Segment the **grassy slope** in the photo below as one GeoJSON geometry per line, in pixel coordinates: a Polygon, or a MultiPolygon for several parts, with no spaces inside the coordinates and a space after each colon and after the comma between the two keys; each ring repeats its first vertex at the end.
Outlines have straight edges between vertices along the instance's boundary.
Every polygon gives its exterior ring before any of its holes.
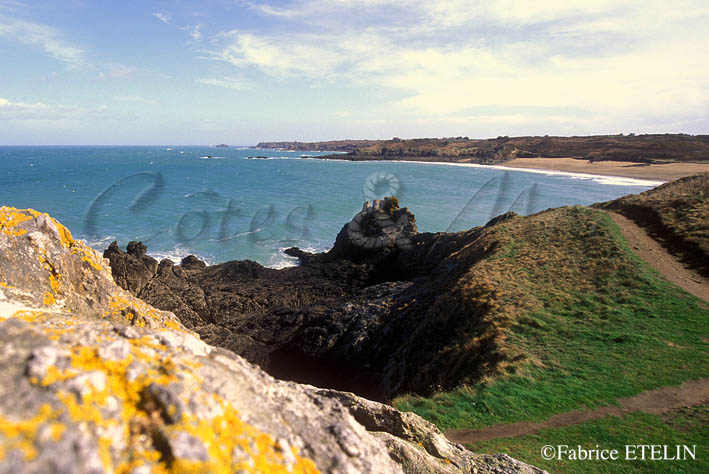
{"type": "Polygon", "coordinates": [[[696,268],[709,275],[709,172],[679,179],[642,193],[625,196],[616,200],[598,205],[618,212],[646,227],[657,237],[696,268]]]}
{"type": "MultiPolygon", "coordinates": [[[[437,393],[430,397],[405,396],[395,399],[394,404],[400,409],[413,411],[444,428],[478,428],[498,423],[540,419],[583,406],[597,406],[656,387],[678,384],[685,380],[709,376],[709,355],[705,338],[709,331],[709,312],[705,304],[666,281],[630,252],[617,227],[605,213],[594,209],[575,207],[550,210],[533,216],[513,219],[494,226],[482,240],[495,249],[488,257],[474,264],[458,282],[457,297],[473,307],[486,306],[486,326],[497,331],[496,350],[505,356],[487,376],[455,390],[437,393]]],[[[475,340],[464,341],[453,335],[454,340],[446,349],[464,359],[466,344],[476,348],[475,340]]]]}

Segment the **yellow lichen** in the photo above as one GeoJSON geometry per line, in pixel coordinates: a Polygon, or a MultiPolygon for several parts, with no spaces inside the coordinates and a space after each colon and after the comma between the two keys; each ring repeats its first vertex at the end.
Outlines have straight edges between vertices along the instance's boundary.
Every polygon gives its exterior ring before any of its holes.
{"type": "Polygon", "coordinates": [[[101,264],[97,262],[97,258],[90,252],[90,249],[82,247],[74,247],[72,250],[73,253],[77,253],[81,252],[82,254],[83,252],[82,261],[87,262],[94,269],[98,271],[102,271],[107,269],[101,264]],[[78,251],[74,252],[74,249],[78,251]]]}
{"type": "Polygon", "coordinates": [[[9,451],[18,450],[22,452],[25,460],[28,461],[35,459],[38,453],[35,443],[39,429],[49,421],[56,420],[59,412],[47,404],[43,404],[36,415],[28,420],[21,420],[17,421],[8,419],[0,415],[0,439],[3,441],[0,445],[0,452],[8,453],[9,451]]]}
{"type": "Polygon", "coordinates": [[[51,320],[51,326],[44,325],[43,330],[51,340],[59,340],[61,336],[67,333],[71,333],[73,331],[72,326],[78,324],[78,321],[69,320],[61,321],[51,320]]]}
{"type": "Polygon", "coordinates": [[[46,313],[42,311],[34,310],[18,310],[12,314],[12,318],[20,319],[26,322],[35,322],[42,321],[46,313]]]}
{"type": "Polygon", "coordinates": [[[48,281],[52,293],[45,292],[43,303],[49,306],[54,305],[56,301],[55,295],[58,296],[60,291],[60,284],[61,274],[57,272],[54,265],[49,260],[44,249],[40,249],[38,259],[40,263],[49,274],[48,281]]]}
{"type": "Polygon", "coordinates": [[[53,294],[47,291],[44,295],[43,302],[44,305],[51,306],[57,303],[53,294]]]}
{"type": "Polygon", "coordinates": [[[52,440],[56,442],[60,441],[66,429],[65,425],[61,423],[53,423],[50,427],[50,436],[52,440]]]}
{"type": "Polygon", "coordinates": [[[237,411],[229,404],[220,399],[220,406],[222,413],[209,420],[199,419],[192,417],[184,417],[178,425],[172,425],[167,428],[169,432],[184,431],[201,440],[207,449],[209,460],[204,462],[176,459],[169,472],[226,474],[234,472],[263,473],[314,473],[319,471],[311,460],[300,457],[298,451],[293,449],[294,465],[287,466],[281,448],[270,435],[263,433],[241,420],[237,411]],[[240,452],[244,454],[243,458],[234,458],[233,452],[240,452]]]}
{"type": "Polygon", "coordinates": [[[51,221],[53,222],[57,229],[60,239],[60,244],[65,248],[69,248],[75,244],[75,242],[69,230],[59,222],[53,218],[48,216],[51,221]]]}
{"type": "MultiPolygon", "coordinates": [[[[155,407],[146,407],[141,398],[146,388],[152,384],[167,385],[178,381],[177,370],[196,379],[195,375],[178,368],[178,364],[166,355],[166,347],[149,338],[131,340],[131,353],[122,361],[103,360],[95,347],[87,346],[72,347],[69,367],[63,371],[51,366],[40,384],[46,386],[70,379],[82,373],[98,371],[106,375],[106,387],[100,390],[88,385],[81,397],[61,390],[57,395],[70,419],[77,423],[88,423],[98,431],[119,424],[130,451],[113,458],[111,438],[99,438],[99,455],[106,470],[127,473],[142,465],[152,465],[154,472],[174,473],[207,472],[218,474],[239,471],[257,473],[313,473],[318,472],[313,462],[294,454],[295,463],[288,469],[281,448],[271,437],[242,421],[234,408],[215,393],[210,398],[218,404],[221,413],[210,420],[183,415],[175,424],[166,424],[154,413],[155,407]],[[132,441],[137,434],[130,428],[136,424],[160,429],[168,435],[185,432],[200,439],[207,450],[210,460],[203,462],[176,459],[168,464],[154,448],[132,441]],[[122,408],[119,419],[106,419],[101,411],[110,396],[120,400],[122,408]],[[126,370],[136,358],[148,365],[139,377],[129,381],[126,370]],[[244,458],[234,458],[234,452],[244,453],[244,458]],[[115,461],[123,461],[114,467],[115,461]]],[[[177,406],[171,405],[165,409],[172,418],[177,412],[177,406]]],[[[58,427],[54,429],[59,437],[63,431],[58,427]]]]}
{"type": "MultiPolygon", "coordinates": [[[[128,321],[132,324],[138,327],[146,327],[146,318],[159,321],[160,315],[158,311],[141,300],[130,296],[124,296],[124,292],[116,292],[112,296],[107,309],[99,316],[102,318],[108,318],[117,319],[122,318],[128,321]]],[[[164,326],[168,328],[168,321],[165,321],[164,326]]],[[[170,323],[170,328],[174,325],[170,323]]],[[[177,330],[180,325],[176,325],[177,330]]]]}
{"type": "Polygon", "coordinates": [[[52,290],[55,294],[58,293],[60,285],[59,280],[61,279],[61,275],[57,273],[57,274],[52,273],[54,274],[50,274],[49,280],[50,286],[52,290]]]}
{"type": "Polygon", "coordinates": [[[0,207],[0,232],[9,236],[20,236],[26,234],[26,229],[16,229],[17,226],[36,217],[41,214],[36,211],[29,209],[20,210],[12,207],[0,207]]]}
{"type": "Polygon", "coordinates": [[[179,332],[186,333],[191,333],[185,329],[182,325],[174,321],[170,320],[166,320],[163,324],[164,324],[165,328],[174,330],[179,332]]]}

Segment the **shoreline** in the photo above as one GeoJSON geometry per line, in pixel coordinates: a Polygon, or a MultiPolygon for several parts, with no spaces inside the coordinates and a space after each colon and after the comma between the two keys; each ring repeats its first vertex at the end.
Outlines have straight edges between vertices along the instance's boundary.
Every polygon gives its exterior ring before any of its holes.
{"type": "Polygon", "coordinates": [[[709,171],[709,163],[691,163],[679,162],[656,164],[645,164],[623,161],[610,161],[592,162],[571,158],[518,158],[504,163],[500,166],[511,169],[542,169],[565,172],[589,174],[645,180],[666,182],[699,173],[709,171]]]}
{"type": "Polygon", "coordinates": [[[555,175],[594,179],[622,179],[628,181],[624,183],[616,183],[608,181],[604,184],[630,184],[655,186],[687,176],[709,171],[709,163],[685,163],[679,162],[655,164],[645,164],[623,161],[606,161],[590,163],[586,160],[571,158],[518,158],[499,164],[489,165],[466,162],[442,161],[369,159],[363,160],[352,160],[337,158],[331,158],[309,157],[309,159],[321,159],[327,161],[367,162],[386,163],[406,163],[474,167],[509,170],[555,175]]]}
{"type": "MultiPolygon", "coordinates": [[[[358,163],[404,163],[428,165],[440,165],[503,170],[561,176],[584,179],[593,179],[602,184],[613,185],[646,186],[657,186],[677,178],[667,179],[659,177],[641,176],[631,176],[620,174],[605,173],[605,174],[585,172],[586,171],[572,171],[554,168],[514,166],[509,166],[510,161],[504,164],[488,165],[465,162],[445,162],[410,160],[348,160],[328,158],[310,157],[308,159],[343,162],[358,163]]],[[[683,174],[682,177],[701,172],[703,170],[683,174]]],[[[705,165],[704,171],[709,171],[709,165],[705,165]]],[[[517,159],[511,161],[525,160],[527,159],[517,159]]]]}

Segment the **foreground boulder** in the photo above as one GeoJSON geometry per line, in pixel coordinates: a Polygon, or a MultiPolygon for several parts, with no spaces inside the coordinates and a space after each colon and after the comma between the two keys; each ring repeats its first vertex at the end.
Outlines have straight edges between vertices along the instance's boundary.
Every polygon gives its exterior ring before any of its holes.
{"type": "Polygon", "coordinates": [[[287,472],[342,472],[385,473],[542,472],[503,455],[481,457],[447,441],[436,428],[418,417],[349,394],[276,380],[231,352],[205,344],[167,312],[155,310],[112,283],[108,267],[97,253],[74,239],[67,229],[44,213],[0,207],[0,469],[1,473],[287,472]]]}

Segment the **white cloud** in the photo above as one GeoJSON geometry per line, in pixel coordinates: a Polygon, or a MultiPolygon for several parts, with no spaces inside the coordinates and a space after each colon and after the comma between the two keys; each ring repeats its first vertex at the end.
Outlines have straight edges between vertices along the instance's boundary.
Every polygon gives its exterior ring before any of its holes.
{"type": "Polygon", "coordinates": [[[192,25],[188,26],[178,27],[178,29],[185,31],[187,31],[194,41],[197,41],[201,39],[203,35],[200,29],[204,26],[202,24],[198,24],[196,25],[192,25]]]}
{"type": "Polygon", "coordinates": [[[241,70],[254,68],[268,75],[353,83],[384,88],[394,100],[388,105],[407,115],[443,118],[466,114],[471,109],[487,109],[486,121],[497,113],[504,123],[536,119],[529,109],[556,109],[553,122],[592,126],[591,120],[639,121],[643,116],[661,124],[664,118],[705,117],[709,102],[709,67],[705,58],[709,47],[709,4],[699,0],[679,0],[671,5],[659,0],[617,2],[609,0],[548,0],[533,2],[522,0],[477,1],[469,0],[432,0],[424,3],[405,0],[308,0],[295,2],[278,9],[266,4],[251,4],[259,12],[290,20],[293,27],[280,34],[233,31],[220,35],[221,47],[213,51],[213,57],[230,63],[241,70]],[[368,12],[394,12],[398,22],[376,27],[364,21],[368,12]]]}
{"type": "Polygon", "coordinates": [[[255,66],[269,74],[282,75],[303,76],[313,78],[329,78],[335,74],[335,68],[345,60],[344,52],[334,44],[330,47],[324,47],[321,41],[324,37],[316,35],[301,35],[289,37],[278,37],[258,36],[253,34],[236,31],[232,31],[221,35],[227,42],[223,49],[214,53],[214,57],[240,67],[255,66]]]}
{"type": "Polygon", "coordinates": [[[238,77],[223,76],[216,78],[197,78],[196,82],[207,85],[211,85],[225,88],[230,89],[239,90],[243,90],[249,88],[249,84],[245,81],[238,77]]]}
{"type": "Polygon", "coordinates": [[[167,13],[164,13],[156,12],[152,15],[162,22],[166,24],[170,24],[170,22],[171,14],[167,13]]]}
{"type": "Polygon", "coordinates": [[[3,15],[0,15],[0,37],[12,41],[23,43],[28,45],[40,47],[46,52],[57,59],[75,65],[82,62],[84,51],[70,44],[64,40],[61,33],[55,29],[49,26],[3,15]]]}
{"type": "Polygon", "coordinates": [[[202,38],[202,34],[200,31],[201,25],[197,25],[192,28],[190,32],[190,36],[196,41],[202,38]]]}
{"type": "Polygon", "coordinates": [[[24,4],[18,1],[12,0],[0,0],[0,10],[12,11],[16,10],[25,6],[24,4]]]}
{"type": "Polygon", "coordinates": [[[83,119],[97,116],[107,110],[106,106],[90,108],[72,105],[52,104],[48,104],[41,102],[27,103],[29,102],[13,101],[0,97],[0,117],[14,122],[19,121],[57,121],[83,119]]]}
{"type": "Polygon", "coordinates": [[[108,65],[108,69],[99,73],[95,79],[102,80],[126,80],[131,79],[134,75],[139,69],[137,67],[124,65],[122,64],[117,63],[108,65]]]}

